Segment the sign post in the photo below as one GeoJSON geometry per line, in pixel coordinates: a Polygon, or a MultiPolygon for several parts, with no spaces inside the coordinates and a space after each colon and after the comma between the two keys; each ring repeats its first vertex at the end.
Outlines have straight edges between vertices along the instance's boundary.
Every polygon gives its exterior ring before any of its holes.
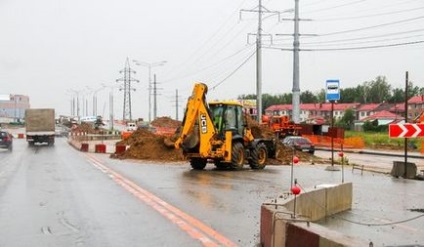
{"type": "Polygon", "coordinates": [[[331,131],[332,129],[331,138],[331,166],[326,168],[326,170],[333,171],[339,171],[339,169],[334,167],[334,135],[333,131],[334,127],[334,105],[335,101],[340,100],[340,81],[337,79],[326,80],[326,100],[330,102],[331,102],[331,131]]]}

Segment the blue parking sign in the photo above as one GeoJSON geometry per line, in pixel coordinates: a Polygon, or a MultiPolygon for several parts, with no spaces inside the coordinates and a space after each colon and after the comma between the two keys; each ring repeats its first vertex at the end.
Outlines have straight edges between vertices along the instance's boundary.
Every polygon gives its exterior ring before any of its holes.
{"type": "Polygon", "coordinates": [[[326,83],[326,100],[331,101],[341,100],[340,99],[340,84],[339,80],[327,80],[326,83]]]}

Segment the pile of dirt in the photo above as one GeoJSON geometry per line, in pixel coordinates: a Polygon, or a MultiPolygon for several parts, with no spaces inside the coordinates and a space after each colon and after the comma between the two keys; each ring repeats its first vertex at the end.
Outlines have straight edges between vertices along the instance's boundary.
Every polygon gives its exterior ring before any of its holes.
{"type": "Polygon", "coordinates": [[[152,126],[157,127],[175,128],[177,128],[181,126],[181,121],[175,120],[169,117],[161,117],[157,118],[153,121],[151,123],[152,126]]]}
{"type": "MultiPolygon", "coordinates": [[[[282,164],[285,165],[291,165],[293,155],[297,156],[300,160],[300,162],[311,162],[312,164],[312,159],[315,164],[317,161],[316,157],[308,153],[297,151],[293,152],[292,148],[287,147],[282,144],[279,140],[277,140],[276,155],[275,159],[269,158],[268,163],[274,165],[282,164]]],[[[247,125],[251,130],[252,134],[255,138],[272,139],[277,138],[275,134],[268,125],[260,124],[249,115],[246,115],[247,125]]]]}
{"type": "Polygon", "coordinates": [[[81,123],[81,124],[76,127],[77,128],[72,129],[73,132],[84,132],[90,134],[96,134],[100,132],[99,130],[95,130],[92,125],[93,124],[85,123],[81,123]]]}
{"type": "Polygon", "coordinates": [[[275,135],[273,131],[266,125],[261,125],[249,115],[247,113],[246,117],[247,125],[251,130],[252,134],[254,137],[255,138],[260,138],[271,139],[275,138],[275,135]]]}
{"type": "Polygon", "coordinates": [[[116,144],[119,145],[131,145],[123,154],[112,155],[113,158],[130,159],[156,160],[165,161],[180,161],[184,160],[181,150],[177,150],[172,147],[168,147],[164,144],[164,140],[166,137],[157,135],[145,129],[140,129],[131,134],[131,136],[116,144]]]}
{"type": "Polygon", "coordinates": [[[275,162],[285,165],[291,165],[293,155],[298,157],[300,161],[300,162],[304,163],[307,162],[316,163],[320,163],[324,162],[320,159],[310,154],[310,153],[298,151],[297,150],[293,152],[292,148],[287,147],[280,143],[277,144],[276,155],[275,160],[271,159],[270,160],[270,164],[275,164],[275,162]]]}

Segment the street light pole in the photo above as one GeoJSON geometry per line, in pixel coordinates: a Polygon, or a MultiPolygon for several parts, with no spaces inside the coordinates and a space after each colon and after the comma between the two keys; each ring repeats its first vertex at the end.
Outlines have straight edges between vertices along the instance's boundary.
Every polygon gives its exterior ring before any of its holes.
{"type": "Polygon", "coordinates": [[[68,89],[68,91],[74,93],[75,95],[73,98],[72,113],[71,113],[74,117],[76,113],[76,116],[78,117],[79,120],[80,114],[80,109],[79,94],[84,90],[80,90],[68,89]],[[76,95],[76,102],[75,101],[75,97],[76,95]],[[75,102],[76,104],[76,108],[75,106],[75,102]],[[76,109],[76,112],[75,111],[76,109]]]}
{"type": "Polygon", "coordinates": [[[149,108],[148,113],[148,119],[150,123],[151,121],[151,104],[152,106],[151,100],[152,102],[151,98],[152,92],[151,94],[152,89],[152,85],[151,71],[153,67],[161,66],[165,65],[167,61],[163,61],[151,63],[144,62],[136,60],[133,60],[134,63],[138,66],[143,66],[148,68],[148,102],[149,100],[148,105],[149,108]]]}

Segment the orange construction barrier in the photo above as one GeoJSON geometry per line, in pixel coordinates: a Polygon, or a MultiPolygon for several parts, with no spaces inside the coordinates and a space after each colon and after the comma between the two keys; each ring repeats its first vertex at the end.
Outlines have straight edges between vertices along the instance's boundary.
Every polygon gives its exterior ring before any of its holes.
{"type": "MultiPolygon", "coordinates": [[[[333,143],[335,147],[339,147],[343,144],[344,149],[345,148],[356,148],[360,149],[365,147],[365,143],[362,137],[351,137],[347,138],[333,138],[333,143]]],[[[331,137],[326,136],[314,135],[301,135],[307,138],[316,146],[329,147],[331,146],[331,137]]]]}
{"type": "Polygon", "coordinates": [[[124,139],[125,139],[132,135],[132,132],[122,132],[121,134],[121,138],[124,139]]]}

